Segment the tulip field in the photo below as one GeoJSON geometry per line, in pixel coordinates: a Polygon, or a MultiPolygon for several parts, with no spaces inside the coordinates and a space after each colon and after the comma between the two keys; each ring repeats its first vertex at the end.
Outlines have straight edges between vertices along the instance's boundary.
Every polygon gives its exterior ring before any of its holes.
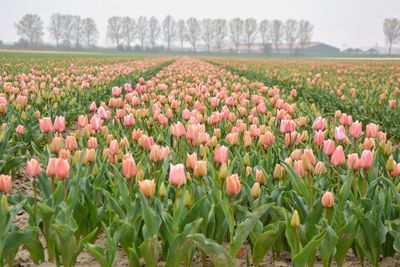
{"type": "Polygon", "coordinates": [[[62,57],[55,55],[37,56],[12,56],[0,54],[0,266],[297,266],[400,266],[400,130],[400,66],[397,62],[373,61],[308,60],[304,61],[162,56],[152,57],[84,56],[62,57]]]}

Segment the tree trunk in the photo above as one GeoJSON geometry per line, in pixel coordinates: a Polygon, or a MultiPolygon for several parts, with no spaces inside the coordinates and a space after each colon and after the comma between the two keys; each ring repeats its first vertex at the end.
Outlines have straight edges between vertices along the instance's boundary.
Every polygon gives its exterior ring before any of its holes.
{"type": "Polygon", "coordinates": [[[391,55],[392,45],[392,41],[390,41],[389,44],[389,50],[388,55],[391,55]]]}

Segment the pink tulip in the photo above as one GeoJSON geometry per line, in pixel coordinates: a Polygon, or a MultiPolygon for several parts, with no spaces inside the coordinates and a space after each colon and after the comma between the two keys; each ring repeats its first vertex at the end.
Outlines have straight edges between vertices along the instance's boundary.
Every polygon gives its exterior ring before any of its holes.
{"type": "Polygon", "coordinates": [[[357,153],[351,153],[353,154],[348,154],[347,164],[349,169],[350,168],[353,169],[355,171],[357,171],[360,167],[360,161],[357,153]]]}
{"type": "Polygon", "coordinates": [[[125,116],[124,119],[124,126],[128,126],[126,127],[133,126],[135,124],[135,120],[133,114],[129,114],[125,116]]]}
{"type": "Polygon", "coordinates": [[[118,141],[114,139],[114,140],[111,141],[109,146],[109,150],[112,155],[116,155],[118,153],[119,147],[118,141]]]}
{"type": "Polygon", "coordinates": [[[322,145],[324,143],[325,139],[325,131],[324,131],[319,130],[314,133],[314,144],[317,145],[322,145]]]}
{"type": "Polygon", "coordinates": [[[331,164],[337,167],[344,164],[345,162],[345,155],[342,146],[339,145],[335,150],[333,154],[332,153],[331,164]]]}
{"type": "Polygon", "coordinates": [[[53,128],[56,132],[63,132],[65,129],[66,122],[65,121],[65,117],[59,116],[57,116],[54,123],[53,128]]]}
{"type": "Polygon", "coordinates": [[[173,185],[180,186],[186,183],[186,179],[184,170],[184,166],[183,164],[179,164],[175,165],[170,164],[170,168],[169,179],[170,184],[173,185]]]}
{"type": "Polygon", "coordinates": [[[1,174],[0,177],[0,192],[7,194],[11,193],[12,189],[12,177],[9,175],[5,175],[1,174]]]}
{"type": "Polygon", "coordinates": [[[90,126],[93,131],[98,131],[101,127],[103,122],[100,117],[96,116],[93,116],[90,121],[90,126]]]}
{"type": "Polygon", "coordinates": [[[330,139],[329,139],[323,142],[323,152],[324,154],[329,156],[333,154],[335,150],[335,143],[330,139]]]}
{"type": "Polygon", "coordinates": [[[137,169],[136,164],[132,156],[133,155],[126,155],[126,156],[122,161],[122,172],[124,177],[128,180],[129,180],[137,174],[137,169]]]}
{"type": "Polygon", "coordinates": [[[55,177],[60,180],[62,180],[66,179],[69,175],[70,170],[70,166],[67,160],[61,158],[57,158],[55,161],[55,177]]]}
{"type": "Polygon", "coordinates": [[[73,151],[78,148],[77,140],[76,140],[75,136],[70,135],[72,136],[67,136],[65,141],[65,145],[68,150],[73,151]]]}
{"type": "Polygon", "coordinates": [[[90,105],[90,109],[89,107],[90,111],[94,112],[98,109],[97,108],[96,102],[92,102],[90,105]]]}
{"type": "Polygon", "coordinates": [[[186,162],[186,168],[189,169],[194,169],[196,163],[198,159],[197,154],[195,151],[194,153],[190,154],[187,155],[186,162]]]}
{"type": "Polygon", "coordinates": [[[46,176],[51,177],[55,176],[56,164],[56,158],[49,158],[48,160],[48,164],[46,170],[46,176]]]}
{"type": "Polygon", "coordinates": [[[40,174],[41,170],[40,164],[36,159],[32,159],[28,161],[27,160],[26,167],[26,171],[29,176],[37,177],[40,174]]]}
{"type": "Polygon", "coordinates": [[[342,125],[340,126],[335,128],[334,134],[336,141],[342,141],[346,139],[346,133],[345,129],[342,125]]]}
{"type": "Polygon", "coordinates": [[[112,90],[112,95],[116,97],[120,96],[122,92],[122,89],[119,87],[113,87],[112,90]]]}
{"type": "Polygon", "coordinates": [[[358,121],[357,121],[353,123],[352,123],[349,129],[350,136],[356,139],[360,137],[362,134],[362,123],[358,121]]]}
{"type": "Polygon", "coordinates": [[[378,135],[379,129],[379,125],[372,123],[371,123],[366,126],[366,137],[371,137],[376,138],[378,135]]]}
{"type": "Polygon", "coordinates": [[[47,133],[52,131],[53,129],[53,127],[52,122],[50,117],[44,117],[44,118],[39,120],[39,124],[41,132],[43,133],[47,133]]]}
{"type": "Polygon", "coordinates": [[[281,120],[280,127],[280,132],[283,133],[290,133],[294,131],[296,126],[295,122],[292,120],[281,120]]]}
{"type": "Polygon", "coordinates": [[[171,132],[173,136],[177,137],[181,137],[186,135],[186,131],[185,127],[182,123],[178,121],[176,124],[171,125],[171,132]]]}
{"type": "Polygon", "coordinates": [[[228,159],[228,155],[229,151],[227,147],[223,146],[219,146],[221,147],[216,148],[214,152],[214,161],[218,163],[226,163],[228,159]]]}
{"type": "Polygon", "coordinates": [[[16,133],[20,135],[23,135],[25,133],[25,129],[23,125],[18,125],[16,129],[16,133]]]}
{"type": "Polygon", "coordinates": [[[226,188],[227,194],[233,196],[239,193],[241,189],[241,184],[239,179],[238,174],[234,174],[229,176],[226,178],[226,188]]]}
{"type": "Polygon", "coordinates": [[[361,155],[360,160],[360,164],[361,168],[368,169],[370,169],[372,166],[373,159],[372,152],[369,150],[364,150],[361,155]]]}
{"type": "Polygon", "coordinates": [[[85,115],[79,115],[78,118],[78,124],[79,128],[85,128],[88,124],[88,117],[85,115]]]}
{"type": "Polygon", "coordinates": [[[319,131],[319,130],[324,131],[326,129],[327,125],[326,121],[325,119],[321,117],[317,117],[313,123],[312,128],[314,129],[312,130],[319,131]]]}

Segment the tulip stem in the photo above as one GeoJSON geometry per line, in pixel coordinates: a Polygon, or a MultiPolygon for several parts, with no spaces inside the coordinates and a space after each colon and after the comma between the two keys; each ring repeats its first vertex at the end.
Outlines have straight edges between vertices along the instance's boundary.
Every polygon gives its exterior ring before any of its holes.
{"type": "Polygon", "coordinates": [[[363,185],[363,195],[365,198],[366,194],[367,180],[367,171],[368,170],[364,169],[363,185]]]}
{"type": "Polygon", "coordinates": [[[326,207],[325,209],[326,213],[326,217],[328,222],[328,225],[330,225],[330,207],[326,207]]]}
{"type": "Polygon", "coordinates": [[[339,167],[337,167],[337,193],[339,193],[340,189],[340,174],[339,167]]]}
{"type": "Polygon", "coordinates": [[[131,194],[132,186],[132,181],[131,180],[133,179],[129,179],[128,182],[128,192],[129,190],[128,194],[130,195],[131,194]]]}
{"type": "Polygon", "coordinates": [[[36,176],[33,176],[33,182],[34,198],[34,202],[35,212],[37,209],[37,195],[36,180],[36,176]]]}
{"type": "Polygon", "coordinates": [[[234,199],[234,195],[232,195],[232,210],[233,218],[234,220],[235,212],[234,199]]]}
{"type": "Polygon", "coordinates": [[[53,194],[55,191],[55,185],[54,176],[52,176],[52,188],[53,194]]]}
{"type": "Polygon", "coordinates": [[[67,188],[66,184],[65,179],[63,179],[62,184],[63,184],[64,194],[64,200],[66,204],[67,201],[67,188]]]}
{"type": "Polygon", "coordinates": [[[293,238],[294,242],[295,250],[297,253],[297,230],[296,226],[293,226],[293,236],[294,240],[293,238]]]}
{"type": "Polygon", "coordinates": [[[357,178],[356,174],[357,175],[356,171],[353,171],[353,174],[354,178],[353,176],[354,181],[354,185],[352,186],[354,186],[353,190],[354,188],[354,194],[355,202],[357,205],[357,190],[358,192],[357,187],[357,178]]]}

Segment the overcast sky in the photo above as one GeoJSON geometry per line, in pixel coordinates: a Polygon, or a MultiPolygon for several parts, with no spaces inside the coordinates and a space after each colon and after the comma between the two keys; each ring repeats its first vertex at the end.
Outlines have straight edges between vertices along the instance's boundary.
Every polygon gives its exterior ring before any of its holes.
{"type": "Polygon", "coordinates": [[[46,26],[45,40],[48,40],[47,27],[51,14],[56,12],[79,15],[83,17],[91,17],[96,20],[100,33],[99,45],[108,45],[105,35],[107,18],[115,15],[137,17],[141,15],[149,16],[154,15],[160,19],[169,14],[176,18],[181,18],[185,19],[191,16],[198,18],[223,18],[230,19],[238,16],[242,18],[253,17],[258,20],[267,19],[276,19],[285,20],[290,18],[297,19],[308,19],[314,26],[313,41],[325,42],[340,47],[365,47],[379,45],[384,46],[384,37],[382,31],[383,20],[387,17],[395,17],[400,18],[400,0],[268,0],[247,0],[243,1],[231,0],[200,0],[196,1],[188,0],[147,0],[141,1],[129,0],[9,0],[0,0],[0,40],[12,42],[18,39],[14,25],[25,13],[34,13],[41,16],[46,26]]]}

